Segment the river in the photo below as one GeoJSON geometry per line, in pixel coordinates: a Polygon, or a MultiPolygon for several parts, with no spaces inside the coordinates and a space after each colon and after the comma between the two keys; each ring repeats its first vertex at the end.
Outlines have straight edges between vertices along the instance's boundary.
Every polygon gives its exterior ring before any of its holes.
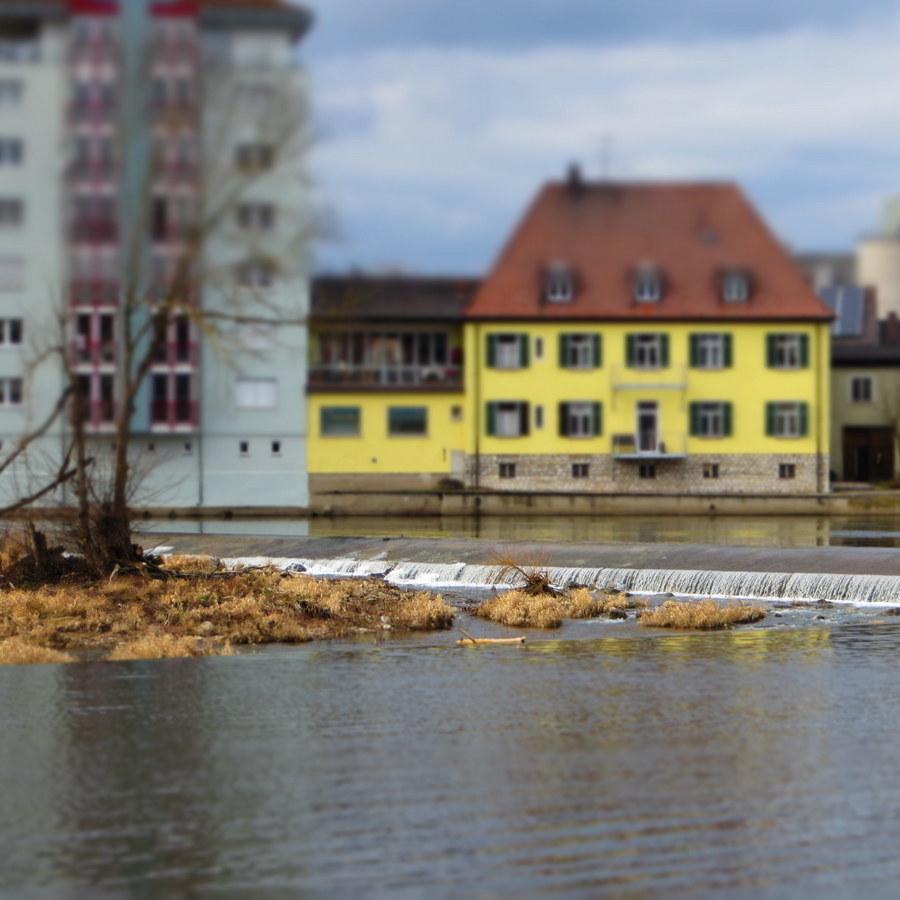
{"type": "Polygon", "coordinates": [[[570,891],[583,896],[720,893],[804,897],[816,890],[839,894],[893,894],[900,874],[900,694],[896,691],[900,624],[879,610],[782,610],[758,626],[727,633],[675,634],[641,629],[636,623],[572,622],[556,633],[532,633],[527,647],[460,649],[453,633],[273,648],[219,659],[0,668],[2,802],[0,891],[10,896],[269,894],[449,896],[570,891]]]}

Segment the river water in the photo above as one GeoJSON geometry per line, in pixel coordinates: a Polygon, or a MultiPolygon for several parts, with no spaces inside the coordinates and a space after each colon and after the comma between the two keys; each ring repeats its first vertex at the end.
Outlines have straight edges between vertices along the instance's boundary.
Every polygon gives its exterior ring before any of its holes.
{"type": "MultiPolygon", "coordinates": [[[[634,622],[569,623],[557,633],[533,633],[527,647],[456,648],[455,633],[273,648],[221,659],[0,668],[1,892],[11,896],[272,894],[449,896],[564,891],[584,896],[721,893],[806,897],[814,890],[854,896],[893,894],[900,874],[900,692],[896,691],[900,621],[875,610],[779,610],[758,627],[714,634],[675,634],[642,629],[634,622]]],[[[503,630],[479,621],[463,626],[491,634],[503,630]]]]}

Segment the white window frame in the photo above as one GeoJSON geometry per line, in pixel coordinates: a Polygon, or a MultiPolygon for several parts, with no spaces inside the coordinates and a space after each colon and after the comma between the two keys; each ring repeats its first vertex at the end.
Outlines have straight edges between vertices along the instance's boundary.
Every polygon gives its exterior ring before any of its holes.
{"type": "Polygon", "coordinates": [[[697,437],[725,437],[725,404],[721,402],[701,402],[699,405],[697,423],[697,437]]]}
{"type": "Polygon", "coordinates": [[[662,275],[656,267],[640,267],[635,274],[633,286],[633,296],[635,301],[639,303],[657,303],[662,300],[663,292],[663,286],[662,275]]]}
{"type": "Polygon", "coordinates": [[[566,367],[570,369],[594,369],[593,354],[593,334],[567,334],[566,339],[566,367]]]}
{"type": "Polygon", "coordinates": [[[801,352],[802,334],[783,334],[774,336],[773,349],[773,367],[777,369],[793,370],[802,368],[802,356],[801,352]]]}
{"type": "Polygon", "coordinates": [[[636,334],[634,340],[634,368],[651,370],[662,368],[662,335],[657,333],[649,334],[636,334]]]}
{"type": "Polygon", "coordinates": [[[277,408],[278,402],[278,382],[277,378],[261,377],[236,378],[234,389],[234,397],[235,407],[240,410],[269,410],[277,408]]]}
{"type": "Polygon", "coordinates": [[[775,403],[775,412],[773,422],[773,432],[772,436],[782,438],[801,438],[801,405],[796,402],[775,403]]]}
{"type": "Polygon", "coordinates": [[[745,303],[749,300],[750,288],[749,278],[747,274],[743,272],[728,272],[723,276],[721,289],[723,301],[727,303],[745,303]]]}
{"type": "Polygon", "coordinates": [[[0,347],[19,347],[23,344],[24,326],[24,321],[20,318],[5,318],[0,320],[0,347]],[[18,340],[14,340],[13,337],[18,337],[18,340]],[[14,335],[14,331],[18,333],[14,335]]]}
{"type": "Polygon", "coordinates": [[[6,377],[0,379],[0,408],[9,409],[21,408],[23,404],[23,396],[24,390],[23,379],[19,377],[6,377]]]}
{"type": "Polygon", "coordinates": [[[500,402],[495,405],[494,435],[498,437],[508,437],[513,438],[522,436],[521,422],[522,414],[522,402],[500,402]]]}
{"type": "Polygon", "coordinates": [[[566,436],[572,438],[588,438],[593,437],[593,405],[589,402],[576,401],[566,403],[566,436]]]}
{"type": "Polygon", "coordinates": [[[696,369],[717,370],[725,367],[725,336],[721,334],[699,334],[696,338],[696,369]]]}
{"type": "Polygon", "coordinates": [[[505,370],[516,370],[522,368],[521,342],[528,339],[519,334],[497,334],[495,341],[495,368],[505,370]]]}
{"type": "Polygon", "coordinates": [[[545,300],[550,303],[570,303],[574,298],[574,277],[572,269],[566,264],[558,263],[550,266],[547,271],[545,279],[544,292],[545,300]]]}
{"type": "Polygon", "coordinates": [[[870,404],[874,401],[875,389],[875,378],[871,375],[864,374],[860,375],[855,375],[850,378],[849,389],[849,395],[850,402],[856,405],[870,404]],[[866,390],[861,392],[867,396],[857,396],[857,385],[858,386],[866,385],[866,390]]]}

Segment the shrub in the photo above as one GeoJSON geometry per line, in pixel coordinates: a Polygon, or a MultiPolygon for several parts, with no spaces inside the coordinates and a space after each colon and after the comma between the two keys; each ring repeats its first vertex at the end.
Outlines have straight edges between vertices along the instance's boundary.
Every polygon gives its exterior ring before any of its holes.
{"type": "Polygon", "coordinates": [[[714,630],[731,628],[736,625],[747,624],[762,620],[766,615],[766,611],[762,607],[739,603],[720,604],[710,599],[682,602],[668,601],[653,609],[646,610],[640,617],[640,623],[645,626],[691,630],[714,630]]]}

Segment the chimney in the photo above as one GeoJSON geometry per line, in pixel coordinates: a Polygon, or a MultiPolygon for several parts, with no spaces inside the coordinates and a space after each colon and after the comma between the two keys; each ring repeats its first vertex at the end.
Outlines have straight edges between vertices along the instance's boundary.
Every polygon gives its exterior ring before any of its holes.
{"type": "Polygon", "coordinates": [[[896,312],[891,311],[888,315],[885,321],[884,334],[884,343],[890,346],[894,346],[900,343],[900,324],[896,312]]]}
{"type": "Polygon", "coordinates": [[[580,166],[577,162],[573,162],[568,165],[566,181],[569,193],[573,196],[577,196],[582,193],[585,185],[583,174],[580,166]]]}

